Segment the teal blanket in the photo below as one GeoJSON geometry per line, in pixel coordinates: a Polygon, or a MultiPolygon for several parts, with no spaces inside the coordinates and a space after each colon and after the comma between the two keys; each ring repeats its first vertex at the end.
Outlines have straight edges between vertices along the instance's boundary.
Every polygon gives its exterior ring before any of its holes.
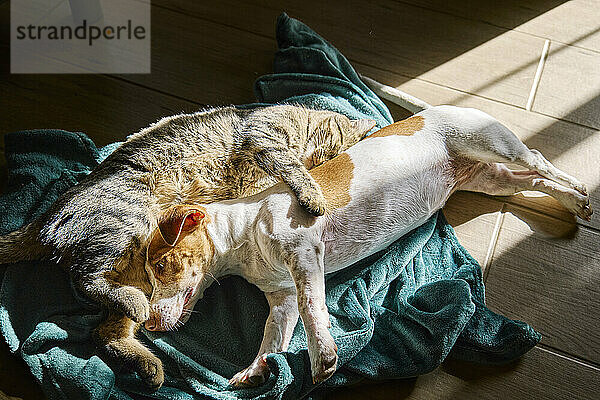
{"type": "MultiPolygon", "coordinates": [[[[95,305],[76,296],[66,274],[53,263],[43,262],[4,266],[0,300],[0,329],[11,349],[23,358],[50,399],[131,399],[146,396],[161,399],[297,398],[321,393],[328,389],[354,383],[364,378],[379,379],[410,377],[430,372],[448,357],[486,364],[505,363],[522,355],[539,341],[540,335],[523,322],[509,320],[486,309],[480,267],[458,242],[441,212],[385,250],[327,279],[327,303],[331,317],[332,331],[339,349],[339,369],[334,376],[319,387],[312,385],[305,336],[300,322],[296,328],[288,351],[267,357],[272,374],[268,381],[258,388],[234,390],[228,386],[228,379],[252,361],[259,346],[268,309],[265,298],[260,291],[240,278],[232,277],[210,287],[189,322],[177,332],[156,334],[141,330],[140,337],[164,362],[166,374],[165,385],[157,393],[147,393],[135,374],[112,370],[98,357],[90,340],[90,332],[103,316],[95,305]]],[[[282,14],[277,23],[278,50],[275,60],[275,74],[260,78],[256,84],[257,99],[264,103],[289,102],[338,111],[352,118],[374,118],[381,127],[393,122],[387,108],[360,80],[348,61],[333,47],[302,23],[282,14]]],[[[4,234],[40,214],[65,190],[91,171],[115,146],[98,150],[85,134],[53,130],[37,130],[6,135],[6,153],[9,171],[8,191],[0,200],[0,228],[4,234]]]]}

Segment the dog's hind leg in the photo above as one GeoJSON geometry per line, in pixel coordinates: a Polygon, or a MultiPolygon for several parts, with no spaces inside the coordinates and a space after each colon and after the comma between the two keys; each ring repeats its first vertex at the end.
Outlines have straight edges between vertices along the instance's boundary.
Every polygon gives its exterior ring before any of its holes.
{"type": "Polygon", "coordinates": [[[532,149],[528,149],[528,152],[519,155],[516,161],[517,164],[529,169],[537,172],[541,175],[558,183],[573,189],[584,195],[588,194],[586,186],[575,178],[569,175],[557,168],[546,159],[538,150],[532,149]]]}
{"type": "Polygon", "coordinates": [[[564,186],[552,180],[546,178],[535,171],[512,171],[502,164],[496,163],[480,163],[476,167],[469,180],[457,188],[462,190],[482,192],[491,195],[507,196],[525,190],[531,190],[543,192],[553,197],[563,204],[566,208],[584,220],[590,220],[592,213],[588,196],[572,188],[564,186]]]}
{"type": "Polygon", "coordinates": [[[445,137],[449,145],[461,155],[477,161],[492,163],[496,162],[517,164],[538,173],[542,176],[561,185],[574,189],[583,195],[587,195],[587,188],[583,183],[552,165],[539,151],[529,148],[510,130],[495,119],[487,114],[478,110],[458,108],[454,111],[457,117],[458,126],[469,127],[463,132],[445,137]]]}
{"type": "Polygon", "coordinates": [[[265,358],[269,354],[287,350],[290,341],[299,316],[297,301],[297,296],[295,288],[291,288],[265,294],[270,307],[270,312],[265,325],[263,339],[257,356],[249,367],[237,373],[229,382],[232,386],[237,387],[257,386],[265,382],[270,372],[265,358]]]}

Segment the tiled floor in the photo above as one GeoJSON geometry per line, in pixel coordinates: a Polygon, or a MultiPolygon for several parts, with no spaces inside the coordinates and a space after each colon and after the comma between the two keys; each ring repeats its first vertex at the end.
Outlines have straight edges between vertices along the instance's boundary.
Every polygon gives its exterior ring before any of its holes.
{"type": "MultiPolygon", "coordinates": [[[[600,209],[600,0],[515,0],[497,1],[385,0],[318,1],[258,0],[226,0],[215,3],[174,0],[154,0],[152,12],[152,75],[93,76],[75,75],[8,75],[8,1],[0,4],[0,49],[3,68],[0,83],[3,132],[29,128],[50,127],[86,131],[99,145],[118,140],[162,116],[206,105],[253,102],[252,83],[257,76],[270,72],[275,45],[273,24],[276,16],[283,10],[309,24],[345,53],[362,73],[402,89],[433,104],[453,104],[479,108],[495,116],[517,134],[528,146],[541,150],[554,164],[588,183],[594,208],[600,209]],[[545,41],[551,41],[530,112],[526,108],[545,41]]],[[[552,199],[523,194],[506,198],[493,198],[478,194],[456,193],[444,210],[463,244],[483,266],[490,308],[530,323],[545,336],[540,345],[517,362],[505,367],[487,368],[447,363],[431,374],[407,381],[365,384],[332,394],[331,398],[397,398],[444,399],[465,398],[589,399],[600,398],[596,383],[600,382],[600,211],[589,222],[576,221],[552,199]]],[[[26,369],[2,347],[0,354],[0,391],[33,400],[42,395],[30,383],[26,369]]],[[[408,115],[404,110],[391,106],[397,120],[408,115]]]]}

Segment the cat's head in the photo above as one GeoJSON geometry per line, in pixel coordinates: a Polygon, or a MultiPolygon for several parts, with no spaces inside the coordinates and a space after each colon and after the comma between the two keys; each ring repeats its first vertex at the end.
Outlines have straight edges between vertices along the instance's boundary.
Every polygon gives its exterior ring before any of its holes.
{"type": "Polygon", "coordinates": [[[204,208],[199,206],[182,205],[173,207],[161,217],[158,226],[151,239],[147,250],[146,269],[153,287],[152,296],[150,300],[151,310],[149,319],[145,324],[146,329],[156,331],[170,330],[186,322],[195,304],[202,295],[204,281],[214,255],[214,245],[206,230],[206,225],[209,219],[204,208]]]}
{"type": "Polygon", "coordinates": [[[341,114],[329,111],[313,111],[309,120],[308,133],[308,141],[305,153],[302,158],[305,160],[305,167],[309,169],[325,161],[333,158],[343,151],[354,145],[368,134],[376,125],[376,121],[369,119],[362,119],[352,120],[341,114]]]}

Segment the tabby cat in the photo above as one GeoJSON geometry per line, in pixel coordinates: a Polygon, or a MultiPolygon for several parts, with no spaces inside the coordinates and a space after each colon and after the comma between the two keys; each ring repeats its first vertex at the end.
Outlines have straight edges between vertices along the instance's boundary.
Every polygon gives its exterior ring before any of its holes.
{"type": "Polygon", "coordinates": [[[259,192],[280,179],[290,186],[302,205],[314,215],[324,214],[325,201],[321,190],[307,170],[331,158],[360,140],[376,124],[370,120],[351,120],[334,112],[313,110],[293,105],[278,105],[251,109],[226,107],[168,117],[131,136],[87,177],[62,195],[42,217],[21,229],[0,238],[0,263],[12,263],[25,260],[54,259],[66,268],[77,288],[109,309],[108,317],[96,330],[96,338],[103,349],[111,356],[135,370],[151,387],[158,388],[163,382],[162,366],[159,360],[134,337],[136,325],[149,317],[149,305],[147,299],[152,290],[144,270],[147,242],[163,213],[174,205],[208,203],[225,199],[243,197],[259,192]]]}

